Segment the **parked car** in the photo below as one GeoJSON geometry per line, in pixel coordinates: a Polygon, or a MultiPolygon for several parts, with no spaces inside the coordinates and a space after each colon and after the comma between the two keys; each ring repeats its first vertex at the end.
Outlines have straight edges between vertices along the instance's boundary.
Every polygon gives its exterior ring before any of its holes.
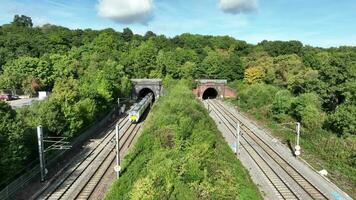
{"type": "Polygon", "coordinates": [[[12,96],[13,95],[7,94],[1,94],[0,96],[0,100],[5,101],[9,101],[13,99],[12,96]]]}

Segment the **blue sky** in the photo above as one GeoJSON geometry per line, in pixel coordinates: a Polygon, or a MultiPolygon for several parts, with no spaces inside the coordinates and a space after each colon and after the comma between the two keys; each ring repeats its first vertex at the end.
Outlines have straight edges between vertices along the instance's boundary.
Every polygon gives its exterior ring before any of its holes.
{"type": "Polygon", "coordinates": [[[250,43],[257,43],[265,39],[270,40],[299,40],[306,44],[324,47],[347,45],[356,46],[356,0],[350,0],[260,0],[0,0],[0,24],[11,22],[15,14],[24,14],[32,17],[35,25],[42,25],[48,23],[65,26],[73,29],[82,28],[102,29],[110,27],[120,31],[125,27],[129,27],[136,33],[143,34],[149,30],[159,34],[164,34],[171,37],[186,32],[210,35],[229,35],[241,40],[245,40],[250,43]]]}

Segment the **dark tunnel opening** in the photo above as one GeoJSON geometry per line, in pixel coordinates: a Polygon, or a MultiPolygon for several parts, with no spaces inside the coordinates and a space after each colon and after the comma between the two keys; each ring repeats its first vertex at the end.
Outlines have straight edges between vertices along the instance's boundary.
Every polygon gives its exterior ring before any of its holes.
{"type": "Polygon", "coordinates": [[[151,89],[147,88],[143,88],[142,91],[141,89],[138,95],[138,100],[140,100],[146,96],[147,94],[152,93],[153,97],[153,103],[155,100],[155,95],[153,91],[151,89]]]}
{"type": "Polygon", "coordinates": [[[217,90],[213,88],[209,88],[205,90],[202,97],[203,97],[204,101],[206,99],[213,99],[217,98],[218,94],[217,90]]]}

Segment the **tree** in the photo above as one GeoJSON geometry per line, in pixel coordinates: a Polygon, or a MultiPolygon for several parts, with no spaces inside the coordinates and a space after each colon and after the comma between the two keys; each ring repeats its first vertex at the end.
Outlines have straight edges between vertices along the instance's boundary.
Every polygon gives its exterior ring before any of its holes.
{"type": "Polygon", "coordinates": [[[321,104],[319,100],[317,95],[314,93],[306,93],[298,96],[293,102],[291,106],[291,113],[294,118],[298,121],[302,123],[305,127],[312,129],[321,128],[322,125],[324,120],[324,113],[321,112],[321,104]]]}
{"type": "Polygon", "coordinates": [[[314,92],[312,91],[317,92],[321,90],[321,88],[325,85],[319,79],[319,74],[317,70],[307,69],[306,70],[302,70],[298,73],[295,75],[290,77],[287,82],[287,88],[295,94],[297,95],[303,93],[314,92]]]}
{"type": "Polygon", "coordinates": [[[145,40],[149,40],[148,39],[158,36],[153,32],[151,31],[147,31],[144,36],[145,40]]]}
{"type": "Polygon", "coordinates": [[[12,23],[13,25],[27,27],[32,27],[33,25],[31,17],[29,17],[24,15],[18,16],[20,15],[16,15],[15,14],[14,19],[12,23]]]}
{"type": "Polygon", "coordinates": [[[298,55],[293,54],[291,55],[282,55],[277,57],[273,60],[276,78],[274,82],[277,85],[283,86],[287,86],[287,83],[290,78],[298,73],[305,68],[301,59],[298,55]]]}
{"type": "Polygon", "coordinates": [[[199,75],[206,78],[221,79],[226,79],[230,81],[235,80],[243,79],[244,69],[242,65],[242,63],[239,57],[235,54],[231,52],[223,50],[224,51],[215,51],[208,49],[208,54],[204,59],[201,64],[198,70],[199,75]]]}
{"type": "Polygon", "coordinates": [[[264,47],[262,48],[270,54],[268,55],[275,56],[273,57],[277,56],[290,54],[294,54],[301,55],[302,53],[303,44],[301,42],[297,41],[267,41],[265,40],[258,44],[258,45],[264,47]]]}
{"type": "Polygon", "coordinates": [[[272,105],[272,113],[274,118],[279,121],[283,121],[288,118],[288,115],[291,109],[291,106],[294,99],[290,92],[287,90],[281,90],[277,92],[273,100],[272,105]]]}
{"type": "Polygon", "coordinates": [[[261,83],[265,75],[265,74],[264,70],[258,67],[253,67],[246,69],[244,75],[244,79],[247,83],[252,84],[257,83],[261,83]]]}
{"type": "Polygon", "coordinates": [[[196,63],[189,61],[185,62],[181,67],[181,73],[180,73],[182,78],[186,79],[189,78],[196,77],[196,73],[197,67],[196,63]]]}
{"type": "Polygon", "coordinates": [[[132,30],[128,28],[124,28],[123,31],[122,35],[123,39],[125,42],[129,42],[131,41],[133,37],[133,33],[132,30]]]}
{"type": "Polygon", "coordinates": [[[239,101],[241,106],[247,109],[259,109],[263,107],[269,107],[269,106],[274,99],[275,95],[278,91],[278,88],[274,86],[265,84],[254,84],[239,92],[239,96],[237,97],[239,101]]]}
{"type": "Polygon", "coordinates": [[[24,87],[28,88],[32,87],[33,81],[29,81],[27,77],[31,77],[36,81],[39,86],[35,88],[40,88],[47,89],[52,87],[54,78],[53,75],[53,71],[51,67],[47,61],[42,60],[38,58],[28,57],[21,57],[8,63],[4,66],[4,72],[0,77],[0,81],[3,88],[20,89],[24,87]],[[25,85],[29,83],[31,85],[25,85]]]}
{"type": "Polygon", "coordinates": [[[327,127],[334,132],[339,136],[356,135],[356,106],[351,104],[342,104],[336,108],[336,111],[328,117],[327,122],[327,127]]]}
{"type": "Polygon", "coordinates": [[[155,47],[152,41],[150,40],[146,42],[144,42],[137,48],[132,52],[134,61],[133,65],[134,69],[134,73],[136,77],[142,78],[147,77],[150,73],[151,70],[155,69],[156,65],[156,58],[158,50],[155,47]]]}
{"type": "Polygon", "coordinates": [[[17,119],[16,113],[7,103],[0,101],[0,158],[0,175],[1,177],[0,184],[4,184],[4,182],[13,175],[18,173],[18,171],[22,169],[23,162],[27,157],[29,155],[29,151],[26,147],[24,138],[28,135],[28,128],[24,127],[22,122],[17,119]]]}

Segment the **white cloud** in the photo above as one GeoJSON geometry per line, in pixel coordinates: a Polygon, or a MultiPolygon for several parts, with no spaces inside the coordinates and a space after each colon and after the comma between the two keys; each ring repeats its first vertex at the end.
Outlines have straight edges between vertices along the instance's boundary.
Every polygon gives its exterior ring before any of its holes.
{"type": "Polygon", "coordinates": [[[250,12],[256,10],[257,8],[257,0],[219,0],[219,6],[224,12],[233,14],[250,12]]]}
{"type": "Polygon", "coordinates": [[[133,23],[137,23],[146,24],[152,17],[152,13],[154,5],[153,4],[153,0],[99,0],[99,3],[97,7],[99,15],[103,17],[109,18],[117,22],[128,24],[133,23]]]}

